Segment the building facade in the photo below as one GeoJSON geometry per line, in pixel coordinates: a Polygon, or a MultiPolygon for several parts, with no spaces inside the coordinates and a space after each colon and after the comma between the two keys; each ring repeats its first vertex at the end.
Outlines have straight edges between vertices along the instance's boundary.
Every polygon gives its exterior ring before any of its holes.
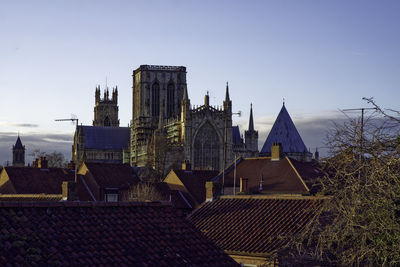
{"type": "Polygon", "coordinates": [[[117,87],[113,88],[111,99],[109,96],[109,92],[108,87],[104,92],[104,98],[100,99],[100,85],[95,90],[95,102],[93,126],[81,125],[77,126],[74,137],[74,143],[72,147],[72,160],[77,163],[86,162],[119,163],[124,163],[123,159],[124,151],[129,151],[130,129],[129,127],[119,127],[118,106],[118,91],[117,87]]]}
{"type": "Polygon", "coordinates": [[[252,112],[250,117],[249,130],[245,142],[240,136],[234,140],[233,135],[238,136],[238,128],[232,127],[232,102],[229,96],[229,88],[227,83],[225,98],[221,107],[210,106],[208,92],[204,99],[204,104],[196,107],[191,105],[188,95],[186,79],[186,68],[182,66],[162,66],[142,65],[133,72],[133,107],[131,127],[130,160],[132,166],[151,166],[157,169],[163,168],[167,171],[172,168],[177,168],[184,161],[190,162],[194,169],[211,170],[222,170],[225,165],[233,161],[235,156],[246,155],[258,155],[258,134],[254,129],[252,112]]]}

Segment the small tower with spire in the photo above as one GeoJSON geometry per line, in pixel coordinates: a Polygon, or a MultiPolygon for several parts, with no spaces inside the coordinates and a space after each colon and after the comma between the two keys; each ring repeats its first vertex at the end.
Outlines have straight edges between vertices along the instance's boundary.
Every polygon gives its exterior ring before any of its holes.
{"type": "Polygon", "coordinates": [[[13,151],[13,166],[21,167],[25,166],[25,146],[23,145],[22,144],[19,134],[15,145],[14,144],[12,149],[13,151]]]}
{"type": "Polygon", "coordinates": [[[254,125],[253,114],[252,103],[250,106],[250,113],[248,130],[245,131],[245,146],[247,151],[249,151],[252,155],[253,156],[258,156],[258,131],[255,131],[254,129],[254,125]]]}

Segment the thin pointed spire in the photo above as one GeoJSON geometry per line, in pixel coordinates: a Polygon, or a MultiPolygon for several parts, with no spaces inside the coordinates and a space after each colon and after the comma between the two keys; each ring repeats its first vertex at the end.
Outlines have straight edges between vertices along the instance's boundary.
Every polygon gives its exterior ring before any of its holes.
{"type": "Polygon", "coordinates": [[[248,131],[254,131],[254,126],[253,117],[252,104],[251,102],[250,115],[249,122],[249,126],[248,131]]]}
{"type": "Polygon", "coordinates": [[[183,96],[183,100],[188,100],[188,94],[186,86],[184,92],[183,96]]]}
{"type": "Polygon", "coordinates": [[[225,101],[230,101],[229,94],[229,86],[227,81],[226,86],[226,92],[225,101]]]}

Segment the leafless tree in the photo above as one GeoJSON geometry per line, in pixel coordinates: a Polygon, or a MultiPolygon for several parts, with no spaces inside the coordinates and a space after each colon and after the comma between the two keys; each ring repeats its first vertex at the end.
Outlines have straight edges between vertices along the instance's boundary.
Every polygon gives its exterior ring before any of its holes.
{"type": "Polygon", "coordinates": [[[165,200],[162,195],[157,189],[154,183],[146,182],[141,182],[137,184],[132,186],[128,192],[128,199],[131,201],[141,201],[139,202],[146,201],[160,201],[165,200]]]}
{"type": "Polygon", "coordinates": [[[322,194],[331,195],[331,200],[326,202],[323,208],[317,212],[317,215],[301,234],[294,235],[284,250],[282,263],[289,265],[307,262],[315,264],[347,266],[400,266],[400,122],[397,111],[380,109],[371,98],[366,100],[378,110],[364,122],[363,136],[359,119],[351,119],[343,125],[337,125],[328,133],[327,144],[330,148],[330,156],[326,160],[324,169],[328,175],[321,178],[322,194]]]}

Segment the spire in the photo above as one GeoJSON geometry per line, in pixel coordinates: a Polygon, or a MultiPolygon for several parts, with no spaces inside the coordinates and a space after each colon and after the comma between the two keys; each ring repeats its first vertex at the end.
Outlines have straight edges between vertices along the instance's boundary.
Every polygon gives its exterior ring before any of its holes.
{"type": "Polygon", "coordinates": [[[252,104],[251,102],[250,115],[249,122],[249,126],[248,131],[254,131],[254,126],[253,117],[252,104]]]}
{"type": "Polygon", "coordinates": [[[16,143],[14,147],[16,149],[23,149],[23,146],[18,132],[18,135],[16,143]]]}
{"type": "Polygon", "coordinates": [[[226,84],[226,92],[225,101],[228,101],[226,102],[230,101],[229,94],[229,90],[228,81],[226,84]]]}
{"type": "Polygon", "coordinates": [[[184,92],[183,96],[183,100],[188,100],[188,94],[186,86],[184,92]]]}

